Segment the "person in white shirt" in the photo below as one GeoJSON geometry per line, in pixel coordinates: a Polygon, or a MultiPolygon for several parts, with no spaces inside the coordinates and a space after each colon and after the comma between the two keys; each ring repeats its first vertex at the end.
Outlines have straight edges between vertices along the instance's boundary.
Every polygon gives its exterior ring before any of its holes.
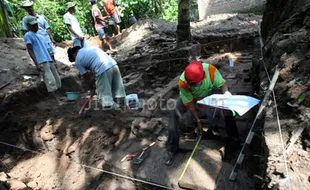
{"type": "Polygon", "coordinates": [[[68,2],[67,5],[67,13],[63,16],[64,20],[65,25],[66,24],[71,36],[71,38],[73,42],[73,47],[78,46],[82,47],[80,48],[86,47],[88,46],[84,35],[76,18],[73,14],[75,13],[75,8],[76,4],[72,2],[68,2]]]}
{"type": "Polygon", "coordinates": [[[36,13],[33,8],[33,2],[29,0],[26,0],[22,2],[21,7],[24,8],[28,15],[24,16],[22,20],[23,30],[24,30],[24,34],[29,31],[26,21],[26,17],[29,15],[33,16],[37,18],[39,30],[38,30],[37,34],[41,35],[46,43],[47,43],[47,49],[54,63],[55,62],[56,62],[54,55],[55,55],[55,49],[54,45],[56,45],[56,43],[51,33],[50,27],[44,16],[36,13]]]}

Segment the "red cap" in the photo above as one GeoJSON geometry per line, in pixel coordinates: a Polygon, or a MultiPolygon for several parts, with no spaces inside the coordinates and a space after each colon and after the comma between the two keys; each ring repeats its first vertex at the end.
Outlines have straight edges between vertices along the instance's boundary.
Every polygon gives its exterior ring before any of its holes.
{"type": "Polygon", "coordinates": [[[204,76],[204,72],[202,63],[196,60],[194,61],[192,61],[185,69],[185,78],[188,83],[193,84],[197,84],[202,80],[204,76]]]}

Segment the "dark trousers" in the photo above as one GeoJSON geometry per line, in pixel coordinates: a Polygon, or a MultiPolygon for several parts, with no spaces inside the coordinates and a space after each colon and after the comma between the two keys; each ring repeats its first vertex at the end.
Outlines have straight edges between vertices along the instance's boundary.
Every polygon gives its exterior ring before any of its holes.
{"type": "MultiPolygon", "coordinates": [[[[194,123],[194,118],[190,110],[188,110],[183,114],[181,114],[183,110],[186,110],[185,106],[184,106],[182,101],[180,97],[177,100],[175,109],[170,111],[169,121],[168,126],[168,133],[167,150],[171,152],[176,152],[179,146],[180,130],[185,131],[186,131],[188,126],[189,126],[194,123]]],[[[220,110],[224,112],[225,124],[226,132],[229,140],[234,137],[238,139],[239,136],[235,118],[230,110],[220,110]]],[[[198,110],[199,112],[199,116],[207,116],[209,123],[211,123],[215,122],[213,115],[213,113],[210,109],[205,106],[200,105],[197,105],[198,110]]]]}

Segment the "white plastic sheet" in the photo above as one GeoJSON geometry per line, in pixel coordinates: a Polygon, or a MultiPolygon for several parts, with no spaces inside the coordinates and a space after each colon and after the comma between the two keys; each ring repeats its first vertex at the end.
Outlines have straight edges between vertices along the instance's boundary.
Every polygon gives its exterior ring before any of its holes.
{"type": "Polygon", "coordinates": [[[201,100],[197,102],[197,103],[217,108],[223,109],[232,110],[238,113],[239,117],[243,115],[247,112],[253,107],[258,104],[260,100],[257,99],[249,96],[241,95],[234,95],[227,97],[221,94],[214,94],[209,96],[208,96],[201,100]]]}

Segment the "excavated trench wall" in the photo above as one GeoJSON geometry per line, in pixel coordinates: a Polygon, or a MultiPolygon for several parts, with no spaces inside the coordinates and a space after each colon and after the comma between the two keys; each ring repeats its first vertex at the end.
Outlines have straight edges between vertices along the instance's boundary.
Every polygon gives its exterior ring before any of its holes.
{"type": "MultiPolygon", "coordinates": [[[[267,167],[266,176],[268,183],[268,188],[273,189],[309,189],[309,179],[308,175],[309,167],[309,130],[302,128],[309,126],[309,115],[310,97],[309,88],[310,84],[309,75],[310,70],[309,63],[309,45],[310,1],[308,0],[267,0],[266,7],[261,25],[264,47],[265,63],[268,70],[272,75],[277,65],[279,69],[279,76],[274,89],[278,112],[275,112],[275,108],[273,98],[271,98],[272,104],[266,108],[266,114],[264,124],[264,130],[269,153],[266,163],[267,167]],[[304,94],[304,99],[297,102],[301,94],[304,94]],[[280,129],[276,120],[277,115],[279,118],[280,129]],[[285,160],[283,154],[284,154],[287,160],[285,160]]],[[[260,77],[263,86],[269,83],[265,72],[262,67],[260,77]]]]}
{"type": "Polygon", "coordinates": [[[253,40],[256,36],[243,36],[221,37],[212,36],[205,38],[201,39],[197,38],[196,40],[201,44],[201,56],[205,57],[209,57],[215,53],[223,53],[228,52],[243,51],[251,49],[253,45],[253,40]]]}

